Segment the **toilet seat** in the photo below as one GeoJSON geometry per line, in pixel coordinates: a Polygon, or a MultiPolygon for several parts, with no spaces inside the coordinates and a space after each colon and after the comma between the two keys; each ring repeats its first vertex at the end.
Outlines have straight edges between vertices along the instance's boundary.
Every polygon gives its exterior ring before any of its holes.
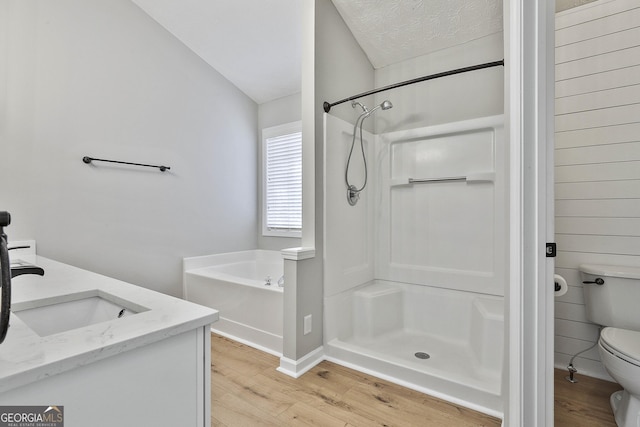
{"type": "Polygon", "coordinates": [[[640,332],[624,329],[609,327],[605,327],[600,334],[600,342],[603,348],[617,357],[627,362],[640,367],[640,332]]]}

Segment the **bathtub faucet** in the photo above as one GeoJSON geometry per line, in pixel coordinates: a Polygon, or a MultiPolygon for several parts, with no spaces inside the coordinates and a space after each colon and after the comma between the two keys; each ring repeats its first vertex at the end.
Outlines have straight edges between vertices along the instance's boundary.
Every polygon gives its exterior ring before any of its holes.
{"type": "Polygon", "coordinates": [[[269,276],[267,276],[265,280],[265,286],[271,286],[271,277],[269,276]]]}

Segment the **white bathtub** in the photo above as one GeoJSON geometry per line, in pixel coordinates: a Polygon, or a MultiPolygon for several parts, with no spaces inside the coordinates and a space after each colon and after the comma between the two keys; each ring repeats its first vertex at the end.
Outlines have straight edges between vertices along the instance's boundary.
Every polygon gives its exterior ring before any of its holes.
{"type": "Polygon", "coordinates": [[[219,310],[219,321],[212,325],[212,331],[278,356],[282,355],[283,315],[283,288],[277,284],[283,276],[283,260],[280,251],[251,250],[245,251],[187,258],[183,259],[183,295],[186,300],[219,310]]]}
{"type": "Polygon", "coordinates": [[[373,281],[363,286],[325,299],[325,352],[327,359],[389,380],[406,386],[498,417],[502,416],[501,375],[503,364],[503,298],[426,286],[384,281],[373,281]],[[424,359],[418,358],[415,353],[425,353],[430,356],[424,359]]]}

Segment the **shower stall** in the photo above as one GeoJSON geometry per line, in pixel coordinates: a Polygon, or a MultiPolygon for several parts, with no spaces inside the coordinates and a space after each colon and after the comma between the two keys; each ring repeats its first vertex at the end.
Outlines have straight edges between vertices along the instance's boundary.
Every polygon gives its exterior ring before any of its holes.
{"type": "Polygon", "coordinates": [[[324,115],[324,323],[324,349],[328,359],[465,406],[497,416],[502,416],[502,387],[504,324],[503,314],[508,245],[507,152],[502,114],[487,115],[431,125],[399,126],[409,112],[402,92],[390,91],[377,101],[388,98],[393,102],[393,110],[376,112],[374,132],[361,129],[356,112],[351,123],[328,113],[324,115]],[[358,189],[359,203],[351,203],[349,186],[358,189]]]}

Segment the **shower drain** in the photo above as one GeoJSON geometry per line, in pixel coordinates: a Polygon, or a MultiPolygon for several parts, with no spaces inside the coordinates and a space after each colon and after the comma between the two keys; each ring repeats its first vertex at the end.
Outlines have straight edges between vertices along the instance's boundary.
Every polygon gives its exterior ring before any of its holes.
{"type": "Polygon", "coordinates": [[[430,357],[431,356],[427,353],[423,352],[416,352],[414,356],[420,359],[429,359],[430,357]]]}

